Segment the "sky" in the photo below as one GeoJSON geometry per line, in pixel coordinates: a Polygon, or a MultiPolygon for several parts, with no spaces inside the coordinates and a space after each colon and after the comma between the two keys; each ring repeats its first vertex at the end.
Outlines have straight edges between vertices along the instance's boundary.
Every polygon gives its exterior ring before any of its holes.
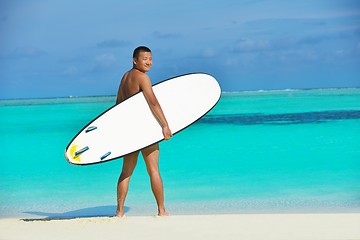
{"type": "Polygon", "coordinates": [[[122,75],[132,67],[132,52],[137,46],[144,45],[152,49],[153,57],[153,66],[149,74],[153,83],[179,75],[195,72],[204,72],[212,75],[218,80],[223,92],[241,91],[316,88],[360,87],[360,0],[207,0],[194,1],[190,0],[142,0],[132,1],[110,0],[93,1],[83,0],[0,0],[0,99],[33,98],[115,95],[122,75]]]}

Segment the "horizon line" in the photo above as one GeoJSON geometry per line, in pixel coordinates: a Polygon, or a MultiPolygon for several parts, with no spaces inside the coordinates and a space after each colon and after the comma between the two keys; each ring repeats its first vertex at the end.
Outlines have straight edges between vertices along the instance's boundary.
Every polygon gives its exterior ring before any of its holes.
{"type": "MultiPolygon", "coordinates": [[[[249,90],[227,91],[222,91],[221,94],[228,94],[245,93],[249,93],[254,92],[254,93],[275,92],[281,92],[300,91],[321,90],[325,90],[356,89],[360,89],[360,85],[359,87],[341,87],[319,88],[297,88],[275,89],[269,89],[249,90]]],[[[22,100],[26,100],[57,99],[61,99],[82,98],[91,98],[110,97],[114,97],[117,95],[85,95],[81,96],[81,95],[77,96],[70,95],[66,96],[44,97],[35,97],[13,98],[1,98],[0,96],[0,101],[22,100]]]]}

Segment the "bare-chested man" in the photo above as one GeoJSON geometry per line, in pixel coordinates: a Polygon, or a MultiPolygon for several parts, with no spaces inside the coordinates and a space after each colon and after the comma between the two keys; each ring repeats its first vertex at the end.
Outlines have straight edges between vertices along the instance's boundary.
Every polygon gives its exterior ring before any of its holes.
{"type": "MultiPolygon", "coordinates": [[[[152,57],[151,50],[143,45],[134,50],[133,57],[133,67],[130,71],[126,72],[122,78],[117,95],[116,105],[140,91],[142,91],[153,114],[161,126],[164,139],[167,140],[172,137],[172,133],[170,129],[160,105],[153,91],[150,79],[146,73],[149,71],[152,65],[152,57]]],[[[163,185],[159,170],[158,162],[159,158],[159,145],[158,143],[135,152],[124,156],[122,171],[118,181],[117,190],[117,204],[116,216],[123,217],[124,215],[124,204],[128,189],[130,178],[137,163],[139,152],[141,151],[146,165],[147,171],[150,177],[151,187],[157,203],[159,216],[165,216],[169,214],[165,211],[164,200],[164,196],[163,185]]]]}

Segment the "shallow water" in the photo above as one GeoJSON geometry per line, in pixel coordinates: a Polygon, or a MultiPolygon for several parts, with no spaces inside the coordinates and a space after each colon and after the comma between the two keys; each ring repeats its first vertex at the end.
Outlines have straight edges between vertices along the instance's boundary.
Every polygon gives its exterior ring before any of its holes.
{"type": "MultiPolygon", "coordinates": [[[[225,93],[216,107],[206,116],[190,127],[174,136],[171,141],[161,143],[160,165],[165,188],[165,197],[168,210],[174,214],[193,214],[258,212],[351,212],[360,210],[360,89],[320,89],[313,90],[225,93]]],[[[112,215],[116,204],[116,185],[123,159],[96,165],[82,167],[69,165],[63,155],[65,147],[75,134],[94,117],[113,105],[115,97],[102,97],[16,100],[0,100],[0,147],[2,155],[0,163],[0,216],[40,216],[55,217],[91,215],[112,215]]],[[[143,161],[139,161],[131,181],[130,189],[126,203],[128,215],[147,215],[156,213],[156,207],[143,161]]]]}

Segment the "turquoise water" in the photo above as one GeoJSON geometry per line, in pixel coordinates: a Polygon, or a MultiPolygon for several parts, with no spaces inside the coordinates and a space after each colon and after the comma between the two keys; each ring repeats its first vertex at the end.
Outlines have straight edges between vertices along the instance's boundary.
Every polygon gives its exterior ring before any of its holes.
{"type": "MultiPolygon", "coordinates": [[[[218,104],[208,115],[192,126],[174,136],[171,141],[161,143],[160,166],[164,183],[167,209],[173,214],[191,214],[262,212],[360,212],[360,89],[331,89],[327,90],[300,90],[256,92],[224,93],[218,104]]],[[[115,97],[75,98],[19,100],[0,100],[0,147],[1,151],[0,172],[0,217],[69,217],[74,216],[113,215],[116,205],[116,184],[122,164],[122,159],[96,165],[82,167],[69,165],[63,156],[64,149],[73,136],[87,123],[114,103],[115,97]]],[[[128,215],[152,215],[157,212],[145,167],[141,158],[133,175],[126,204],[128,215]]]]}

